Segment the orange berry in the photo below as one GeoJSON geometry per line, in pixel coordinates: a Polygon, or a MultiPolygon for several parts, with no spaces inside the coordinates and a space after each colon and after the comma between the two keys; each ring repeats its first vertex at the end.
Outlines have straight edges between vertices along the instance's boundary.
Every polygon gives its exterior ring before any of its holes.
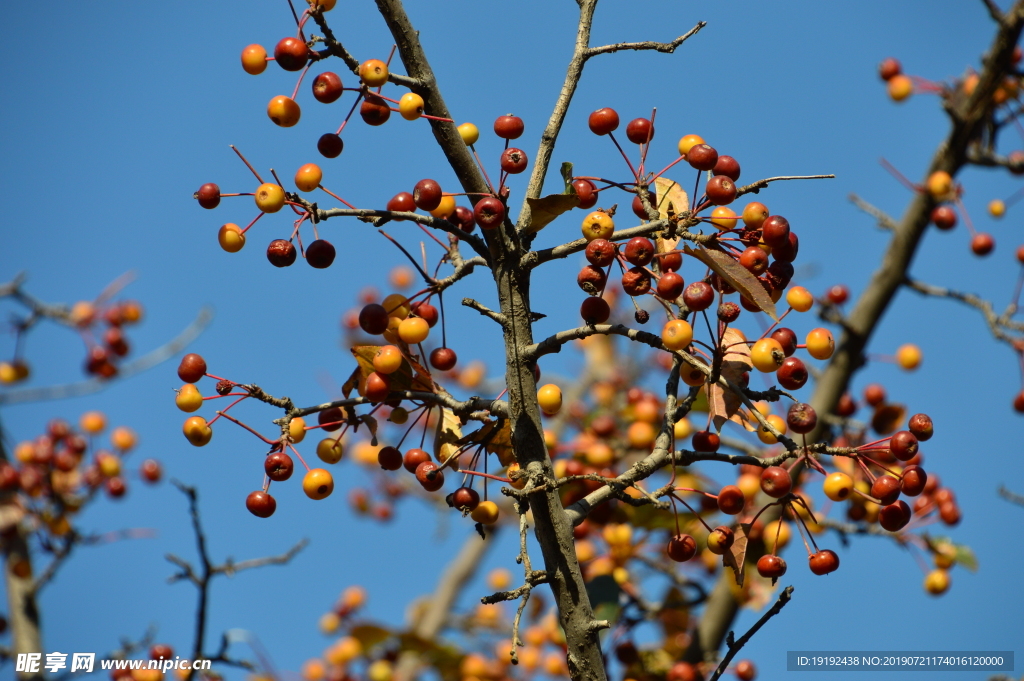
{"type": "Polygon", "coordinates": [[[581,228],[583,236],[588,242],[599,238],[606,239],[610,238],[614,231],[614,223],[611,217],[606,213],[602,211],[594,211],[587,216],[583,221],[581,228]]]}
{"type": "Polygon", "coordinates": [[[96,312],[95,307],[91,302],[85,301],[79,301],[74,304],[70,312],[70,318],[73,323],[78,326],[88,326],[94,321],[96,312]]]}
{"type": "Polygon", "coordinates": [[[370,87],[378,87],[383,85],[387,82],[389,74],[387,65],[382,61],[375,59],[365,61],[361,64],[358,70],[358,74],[364,83],[370,87]]]}
{"type": "Polygon", "coordinates": [[[904,344],[897,349],[896,356],[897,362],[902,369],[909,371],[916,369],[920,364],[922,360],[922,353],[919,347],[913,344],[904,344]]]}
{"type": "Polygon", "coordinates": [[[674,436],[676,440],[682,440],[690,436],[693,431],[692,425],[688,419],[684,417],[674,424],[674,436]]]}
{"type": "Polygon", "coordinates": [[[333,492],[334,486],[333,476],[327,470],[320,468],[308,470],[303,479],[303,490],[308,497],[315,500],[320,500],[325,498],[333,492]]]}
{"type": "MultiPolygon", "coordinates": [[[[769,414],[765,420],[771,425],[781,434],[786,434],[787,430],[787,425],[785,420],[781,417],[774,414],[769,414]]],[[[775,444],[779,441],[773,434],[762,426],[757,429],[757,435],[761,442],[768,444],[775,444]]]]}
{"type": "Polygon", "coordinates": [[[691,148],[699,144],[704,144],[705,142],[703,138],[694,134],[690,134],[682,137],[678,144],[679,155],[684,156],[689,152],[691,148]]]}
{"type": "Polygon", "coordinates": [[[653,425],[647,422],[637,421],[630,425],[627,431],[627,439],[631,447],[637,449],[648,449],[654,442],[657,435],[657,431],[653,425]]]}
{"type": "Polygon", "coordinates": [[[408,317],[400,322],[398,329],[398,334],[402,341],[408,344],[422,343],[429,335],[429,325],[427,321],[419,317],[408,317]]]}
{"type": "Polygon", "coordinates": [[[791,537],[791,528],[788,522],[779,519],[766,524],[762,535],[764,542],[767,547],[775,547],[776,550],[784,548],[788,543],[791,537]]]}
{"type": "Polygon", "coordinates": [[[913,92],[913,81],[906,75],[900,74],[891,78],[888,82],[888,91],[889,95],[894,101],[899,102],[903,101],[909,97],[913,92]]]}
{"type": "Polygon", "coordinates": [[[176,406],[182,411],[189,413],[196,411],[202,406],[203,402],[202,396],[196,386],[191,383],[186,383],[178,391],[175,400],[176,406]]]}
{"type": "Polygon", "coordinates": [[[406,120],[415,120],[421,117],[423,113],[424,101],[421,96],[415,93],[410,92],[405,94],[400,98],[398,106],[400,115],[406,120]]]}
{"type": "Polygon", "coordinates": [[[988,210],[991,216],[995,218],[1000,218],[1006,213],[1006,206],[1004,201],[997,199],[993,199],[988,205],[988,210]]]}
{"type": "Polygon", "coordinates": [[[266,213],[276,213],[284,206],[286,198],[285,193],[282,187],[276,184],[268,183],[263,183],[256,191],[254,198],[256,204],[259,209],[266,213]]]}
{"type": "Polygon", "coordinates": [[[377,352],[373,359],[374,370],[379,373],[389,375],[401,368],[404,358],[399,348],[393,345],[386,345],[378,348],[377,352]]]}
{"type": "Polygon", "coordinates": [[[300,417],[293,417],[289,424],[289,435],[292,442],[296,444],[301,442],[304,438],[306,433],[305,426],[305,420],[300,417]]]}
{"type": "Polygon", "coordinates": [[[212,437],[212,429],[203,417],[197,416],[187,418],[183,426],[183,433],[190,443],[194,446],[200,447],[208,444],[212,437]]]}
{"type": "Polygon", "coordinates": [[[787,304],[798,312],[806,312],[811,309],[814,303],[813,295],[805,288],[800,286],[794,286],[787,291],[786,298],[787,304]]]}
{"type": "Polygon", "coordinates": [[[304,192],[310,192],[315,190],[319,185],[322,179],[322,170],[316,164],[308,163],[299,168],[294,179],[296,187],[304,192]]]}
{"type": "Polygon", "coordinates": [[[84,414],[80,417],[79,425],[82,430],[91,435],[96,435],[106,429],[106,417],[102,412],[96,411],[91,411],[84,414]]]}
{"type": "Polygon", "coordinates": [[[823,328],[817,328],[811,330],[807,335],[805,341],[806,347],[810,355],[816,359],[822,360],[826,360],[830,358],[834,352],[835,346],[834,340],[831,332],[823,328]]]}
{"type": "Polygon", "coordinates": [[[544,413],[549,416],[557,414],[561,408],[562,404],[562,393],[559,387],[553,384],[546,384],[538,390],[537,397],[539,405],[544,413]]]}
{"type": "Polygon", "coordinates": [[[711,216],[711,223],[721,230],[728,230],[736,227],[738,218],[736,212],[725,206],[720,206],[713,209],[711,216]]]}
{"type": "Polygon", "coordinates": [[[256,44],[252,44],[243,49],[241,56],[241,60],[242,68],[248,73],[252,75],[258,75],[264,72],[267,67],[267,50],[260,45],[256,44]]]}
{"type": "Polygon", "coordinates": [[[762,224],[770,215],[768,208],[762,203],[756,201],[747,204],[742,213],[742,218],[746,226],[755,230],[760,229],[762,224]]]}
{"type": "Polygon", "coordinates": [[[432,216],[443,219],[447,219],[454,213],[456,206],[456,202],[454,196],[444,195],[441,200],[441,203],[433,210],[429,211],[432,216]]]}
{"type": "Polygon", "coordinates": [[[277,125],[281,127],[291,127],[297,124],[301,116],[301,110],[298,104],[292,99],[282,95],[272,97],[267,108],[267,113],[271,120],[277,125]]]}
{"type": "Polygon", "coordinates": [[[693,331],[691,326],[687,321],[676,319],[668,322],[664,327],[661,335],[662,341],[667,348],[674,351],[683,349],[691,344],[693,337],[693,331]]]}
{"type": "Polygon", "coordinates": [[[948,197],[952,191],[953,187],[953,181],[951,176],[948,172],[939,170],[932,173],[927,180],[926,185],[927,190],[935,200],[941,200],[948,197]]]}
{"type": "Polygon", "coordinates": [[[230,253],[235,253],[241,250],[245,244],[245,236],[238,225],[233,223],[227,223],[222,226],[218,233],[218,242],[223,250],[230,253]]]}
{"type": "Polygon", "coordinates": [[[113,430],[111,434],[111,444],[116,448],[122,451],[127,451],[132,449],[135,445],[137,441],[137,437],[134,431],[128,427],[121,426],[113,430]]]}
{"type": "Polygon", "coordinates": [[[785,359],[785,353],[780,343],[772,337],[759,339],[751,349],[751,360],[755,368],[764,373],[771,373],[776,371],[781,366],[785,359]]]}

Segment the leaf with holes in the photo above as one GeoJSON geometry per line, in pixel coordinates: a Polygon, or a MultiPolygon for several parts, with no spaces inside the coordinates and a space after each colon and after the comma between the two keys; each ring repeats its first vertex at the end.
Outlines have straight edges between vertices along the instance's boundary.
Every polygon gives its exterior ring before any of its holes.
{"type": "Polygon", "coordinates": [[[748,536],[751,526],[750,524],[738,523],[734,530],[734,540],[732,545],[728,551],[723,555],[723,564],[733,569],[736,582],[738,586],[742,587],[744,583],[745,562],[748,542],[748,536]]]}
{"type": "MultiPolygon", "coordinates": [[[[742,333],[736,329],[728,328],[723,335],[720,350],[723,354],[720,375],[727,380],[738,385],[744,373],[750,371],[753,365],[750,356],[750,350],[742,333]]],[[[722,426],[741,412],[742,399],[731,390],[722,387],[717,384],[705,384],[709,391],[708,396],[709,411],[717,431],[721,431],[722,426]]]]}
{"type": "Polygon", "coordinates": [[[579,204],[579,200],[575,193],[571,194],[554,194],[539,198],[526,198],[531,210],[531,222],[530,231],[536,232],[542,229],[564,213],[576,208],[579,204]]]}
{"type": "MultiPolygon", "coordinates": [[[[442,407],[442,418],[438,420],[434,441],[434,454],[437,461],[444,463],[459,450],[461,441],[463,437],[461,429],[461,421],[451,410],[442,407]]],[[[454,462],[453,469],[459,471],[458,462],[454,462]]]]}
{"type": "Polygon", "coordinates": [[[738,291],[743,297],[752,302],[774,320],[778,321],[774,303],[757,278],[731,256],[724,252],[699,246],[695,249],[685,245],[684,252],[699,260],[710,268],[738,291]]]}

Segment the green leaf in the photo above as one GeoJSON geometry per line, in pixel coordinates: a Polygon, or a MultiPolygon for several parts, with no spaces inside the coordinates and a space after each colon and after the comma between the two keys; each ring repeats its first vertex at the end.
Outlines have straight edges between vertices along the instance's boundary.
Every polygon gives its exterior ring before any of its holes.
{"type": "Polygon", "coordinates": [[[976,572],[978,569],[978,563],[975,555],[969,546],[953,544],[956,550],[955,559],[957,563],[958,563],[972,572],[976,572]]]}
{"type": "Polygon", "coordinates": [[[684,252],[705,264],[737,290],[744,297],[755,304],[774,320],[778,321],[774,303],[755,276],[752,274],[730,255],[721,251],[709,249],[699,245],[696,250],[685,245],[684,252]]]}
{"type": "Polygon", "coordinates": [[[538,199],[528,198],[527,202],[531,209],[531,221],[530,232],[537,232],[564,213],[576,208],[580,203],[574,191],[572,194],[553,194],[538,199]]]}
{"type": "Polygon", "coordinates": [[[573,181],[573,164],[570,162],[563,162],[561,165],[560,172],[564,182],[565,186],[563,193],[567,195],[577,195],[572,183],[573,181]]]}

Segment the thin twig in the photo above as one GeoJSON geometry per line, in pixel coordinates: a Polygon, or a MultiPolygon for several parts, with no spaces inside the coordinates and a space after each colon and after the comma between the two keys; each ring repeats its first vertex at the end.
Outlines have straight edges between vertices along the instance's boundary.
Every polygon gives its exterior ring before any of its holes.
{"type": "Polygon", "coordinates": [[[709,681],[717,681],[725,671],[734,657],[758,630],[773,617],[780,613],[783,608],[790,600],[794,590],[794,586],[787,586],[780,594],[776,603],[739,639],[734,641],[731,630],[727,636],[728,651],[716,670],[709,679],[709,681]]]}

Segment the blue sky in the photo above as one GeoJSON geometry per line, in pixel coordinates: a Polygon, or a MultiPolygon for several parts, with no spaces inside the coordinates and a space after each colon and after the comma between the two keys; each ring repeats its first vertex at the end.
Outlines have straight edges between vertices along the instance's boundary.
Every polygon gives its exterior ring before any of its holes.
{"type": "MultiPolygon", "coordinates": [[[[226,200],[216,212],[201,211],[190,196],[201,183],[215,181],[226,191],[252,191],[252,178],[227,147],[235,143],[261,172],[274,166],[285,179],[304,162],[319,162],[316,137],[337,127],[352,99],[323,107],[302,91],[303,120],[294,129],[275,128],[264,114],[270,96],[291,93],[295,76],[272,66],[257,79],[239,69],[238,53],[249,42],[271,46],[294,26],[284,0],[206,3],[66,3],[43,14],[28,2],[9,7],[0,34],[2,112],[0,175],[7,189],[0,280],[25,270],[32,293],[51,302],[89,298],[129,269],[138,277],[126,294],[145,303],[147,320],[130,335],[139,353],[177,334],[206,303],[216,307],[217,319],[193,347],[208,359],[210,370],[312,404],[328,398],[319,376],[343,382],[352,362],[338,346],[338,320],[364,285],[386,288],[386,274],[400,259],[361,223],[330,221],[322,231],[340,250],[331,270],[273,269],[262,256],[263,243],[286,235],[288,220],[270,215],[254,227],[249,247],[233,256],[216,247],[216,230],[224,222],[244,223],[254,215],[249,199],[226,200]]],[[[585,127],[589,111],[612,105],[626,121],[658,109],[652,166],[672,161],[677,137],[693,131],[741,161],[744,181],[773,175],[835,173],[835,181],[776,184],[759,198],[787,217],[801,237],[802,282],[817,293],[838,282],[857,295],[878,263],[887,238],[845,198],[853,192],[898,217],[910,194],[877,164],[881,156],[917,181],[948,125],[935,97],[890,103],[874,69],[882,58],[895,55],[909,73],[938,80],[961,75],[986,49],[994,28],[981,3],[657,2],[642,5],[607,1],[597,12],[592,44],[643,39],[670,40],[704,19],[708,26],[673,55],[625,52],[590,61],[553,157],[595,174],[622,174],[621,159],[585,127]]],[[[965,517],[952,536],[976,549],[981,571],[954,570],[952,591],[940,600],[925,596],[915,561],[887,540],[861,539],[841,552],[842,570],[825,579],[792,569],[795,599],[745,650],[769,679],[784,674],[786,650],[1008,650],[1020,645],[1020,629],[1004,624],[1024,603],[1015,582],[1023,555],[1012,529],[1024,513],[995,496],[1000,483],[1024,492],[1018,457],[1023,425],[1009,405],[1021,385],[1014,355],[991,340],[978,316],[948,303],[900,293],[870,349],[886,355],[906,341],[922,346],[923,368],[908,376],[889,364],[872,365],[853,385],[884,381],[895,399],[934,416],[937,435],[925,448],[929,468],[954,487],[965,517]]],[[[276,516],[261,522],[246,513],[241,500],[261,479],[259,446],[238,429],[220,428],[210,446],[195,450],[181,439],[173,362],[87,398],[4,408],[0,416],[14,441],[35,436],[54,414],[72,418],[95,407],[140,433],[139,457],[158,457],[170,476],[198,486],[213,555],[239,559],[282,552],[303,536],[313,543],[288,569],[270,568],[223,579],[213,587],[210,632],[240,627],[257,633],[281,669],[294,669],[325,646],[315,622],[343,587],[358,582],[370,591],[370,615],[399,623],[409,600],[426,592],[470,528],[408,503],[389,526],[356,520],[343,492],[365,479],[352,463],[340,465],[338,494],[319,504],[307,501],[295,485],[282,492],[276,516]]],[[[159,537],[82,549],[42,596],[46,650],[104,651],[158,623],[159,637],[183,652],[190,643],[195,592],[185,584],[168,585],[165,552],[194,557],[184,498],[167,484],[148,490],[136,484],[125,501],[97,503],[81,520],[87,529],[156,528],[159,537]]],[[[478,148],[493,168],[501,145],[487,132],[494,117],[511,111],[527,121],[522,146],[531,156],[563,77],[575,30],[575,2],[501,4],[455,0],[442,4],[408,2],[451,111],[485,131],[478,148]]],[[[993,233],[998,247],[987,260],[970,255],[966,230],[928,234],[911,271],[925,281],[983,294],[1004,305],[1018,273],[1019,208],[997,223],[984,214],[988,200],[1011,195],[1020,185],[1001,173],[972,169],[962,175],[965,203],[979,229],[993,233]]],[[[395,116],[383,129],[352,122],[341,158],[323,162],[324,184],[359,206],[379,206],[424,176],[455,186],[424,122],[408,123],[395,116]]],[[[340,3],[329,17],[337,35],[358,59],[385,58],[392,42],[372,3],[340,3]]],[[[27,346],[38,386],[80,377],[81,342],[60,329],[39,329],[27,346]]],[[[539,336],[576,324],[575,261],[551,265],[534,279],[548,317],[536,325],[539,336]]],[[[501,365],[500,336],[476,314],[453,309],[449,329],[461,358],[479,357],[496,371],[501,365]]],[[[548,227],[536,243],[549,246],[576,237],[577,218],[570,216],[548,227]]],[[[494,303],[485,272],[455,292],[494,303]]],[[[569,373],[578,361],[566,354],[545,363],[545,370],[569,373]]],[[[510,543],[491,553],[487,564],[514,566],[510,543]]],[[[475,583],[465,590],[466,604],[486,588],[475,583]]],[[[737,629],[745,631],[756,615],[744,612],[737,629]]],[[[1003,149],[1021,145],[1011,129],[1003,149]]],[[[521,195],[526,179],[516,179],[512,195],[521,195]]],[[[273,418],[253,406],[251,419],[273,418]]]]}

